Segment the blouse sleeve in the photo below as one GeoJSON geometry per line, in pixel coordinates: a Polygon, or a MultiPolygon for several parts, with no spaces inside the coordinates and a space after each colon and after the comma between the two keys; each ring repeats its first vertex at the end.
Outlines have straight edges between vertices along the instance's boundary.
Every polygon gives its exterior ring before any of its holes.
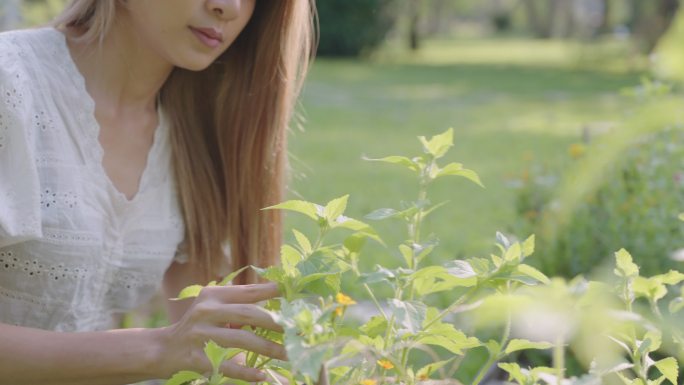
{"type": "MultiPolygon", "coordinates": [[[[42,236],[40,209],[39,182],[29,124],[29,91],[25,85],[26,76],[19,66],[19,59],[8,50],[0,54],[0,248],[42,236]]],[[[4,48],[0,41],[0,49],[4,48]]]]}

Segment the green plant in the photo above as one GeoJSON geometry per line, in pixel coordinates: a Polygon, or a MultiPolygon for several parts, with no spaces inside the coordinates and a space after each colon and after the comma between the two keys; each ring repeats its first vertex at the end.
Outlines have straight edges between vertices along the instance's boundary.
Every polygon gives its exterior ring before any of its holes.
{"type": "MultiPolygon", "coordinates": [[[[439,377],[456,383],[452,377],[469,351],[485,352],[486,359],[467,381],[474,385],[481,383],[496,364],[519,384],[583,384],[615,378],[629,385],[657,385],[667,380],[676,385],[678,361],[683,359],[681,333],[674,318],[684,306],[681,283],[684,274],[674,271],[645,279],[624,249],[616,253],[615,279],[606,278],[602,281],[551,279],[525,262],[535,249],[534,235],[519,243],[497,233],[496,252],[486,256],[430,263],[439,243],[435,235],[423,235],[423,222],[444,204],[429,202],[428,187],[437,179],[448,176],[460,176],[482,185],[476,173],[457,163],[438,164],[453,144],[452,129],[430,139],[419,137],[424,152],[414,157],[394,156],[368,160],[404,166],[418,177],[419,190],[417,199],[398,208],[377,209],[365,217],[370,220],[395,220],[407,225],[407,240],[391,248],[400,263],[396,268],[379,265],[368,271],[362,268],[361,258],[369,258],[363,247],[368,240],[384,245],[382,238],[369,224],[346,216],[347,195],[321,205],[299,200],[288,201],[268,208],[286,210],[303,215],[314,222],[317,232],[313,238],[293,229],[294,242],[281,247],[281,265],[255,269],[262,277],[278,283],[283,297],[265,305],[284,330],[282,334],[257,329],[255,333],[283,343],[291,360],[283,363],[245,351],[247,365],[264,369],[277,384],[276,372],[293,383],[320,384],[417,384],[439,377]],[[526,350],[551,351],[549,365],[529,369],[514,361],[519,353],[526,350]],[[566,366],[568,353],[576,355],[590,370],[582,377],[568,377],[566,366]],[[367,298],[352,298],[341,292],[342,281],[362,286],[367,298]],[[348,316],[351,307],[362,306],[365,299],[376,310],[363,319],[348,316]],[[345,234],[341,242],[327,242],[333,232],[345,234]],[[440,306],[433,293],[449,299],[448,306],[440,306]],[[384,286],[391,295],[384,297],[378,294],[384,286]],[[666,300],[669,304],[667,312],[660,310],[666,300]],[[532,322],[532,330],[525,331],[524,324],[532,322]],[[669,355],[655,360],[655,354],[669,355]]],[[[209,374],[179,372],[169,383],[220,384],[230,381],[217,371],[220,362],[241,352],[235,349],[223,349],[209,342],[205,351],[215,369],[209,374]]],[[[181,296],[195,296],[201,287],[190,287],[181,296]]]]}

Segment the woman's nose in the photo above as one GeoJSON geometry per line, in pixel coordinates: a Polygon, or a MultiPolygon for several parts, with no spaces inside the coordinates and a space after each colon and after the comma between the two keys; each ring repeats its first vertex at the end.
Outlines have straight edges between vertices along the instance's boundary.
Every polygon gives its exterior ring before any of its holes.
{"type": "Polygon", "coordinates": [[[230,20],[234,19],[238,17],[240,13],[241,5],[242,0],[207,0],[206,5],[209,12],[220,18],[224,20],[230,20]]]}

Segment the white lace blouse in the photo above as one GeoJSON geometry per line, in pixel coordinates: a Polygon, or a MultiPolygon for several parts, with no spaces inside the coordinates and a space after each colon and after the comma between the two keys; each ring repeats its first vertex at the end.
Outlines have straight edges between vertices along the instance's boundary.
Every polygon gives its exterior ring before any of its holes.
{"type": "Polygon", "coordinates": [[[94,116],[94,102],[87,92],[84,80],[71,58],[64,35],[53,27],[0,33],[0,322],[57,331],[87,331],[111,328],[114,315],[131,309],[147,301],[159,287],[164,273],[174,258],[184,233],[184,229],[172,178],[167,128],[161,118],[137,195],[130,201],[115,188],[102,167],[103,150],[98,141],[99,128],[94,116]]]}

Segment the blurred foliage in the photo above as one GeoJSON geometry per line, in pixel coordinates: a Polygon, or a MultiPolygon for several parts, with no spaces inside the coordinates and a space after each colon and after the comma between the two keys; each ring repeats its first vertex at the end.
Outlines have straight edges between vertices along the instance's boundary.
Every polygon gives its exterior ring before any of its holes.
{"type": "Polygon", "coordinates": [[[375,48],[381,44],[392,27],[395,19],[394,8],[397,2],[393,0],[318,0],[317,4],[320,23],[320,39],[318,54],[322,56],[357,56],[375,48]]]}
{"type": "MultiPolygon", "coordinates": [[[[678,267],[676,262],[668,257],[683,243],[684,228],[677,219],[677,215],[684,206],[684,148],[679,144],[684,143],[684,129],[680,126],[668,128],[635,141],[621,156],[619,162],[603,172],[604,177],[597,188],[584,196],[583,200],[575,206],[569,219],[552,237],[540,237],[538,252],[541,269],[548,274],[570,277],[592,271],[617,249],[624,246],[635,252],[636,263],[648,274],[654,274],[678,267]]],[[[527,170],[517,201],[517,209],[530,228],[548,234],[548,226],[556,226],[543,216],[552,214],[559,203],[553,195],[560,179],[558,173],[538,166],[527,170]]],[[[568,148],[568,157],[573,159],[573,166],[580,167],[588,165],[582,160],[591,151],[603,151],[602,145],[588,146],[578,143],[568,148]]]]}
{"type": "MultiPolygon", "coordinates": [[[[681,113],[682,96],[676,93],[676,87],[661,81],[643,80],[641,86],[626,91],[637,103],[627,109],[623,121],[614,131],[602,136],[593,145],[577,144],[570,147],[569,155],[576,160],[566,168],[549,169],[533,164],[522,173],[516,207],[529,231],[536,231],[540,237],[540,251],[543,270],[547,273],[569,276],[589,272],[618,247],[627,247],[639,256],[637,262],[650,275],[676,266],[676,262],[669,257],[683,246],[684,230],[676,218],[684,204],[684,128],[681,113]]],[[[684,49],[680,44],[684,31],[684,14],[680,13],[672,28],[657,49],[656,69],[660,75],[666,75],[673,80],[684,80],[684,49]]]]}
{"type": "Polygon", "coordinates": [[[21,8],[23,19],[23,24],[26,26],[33,26],[44,25],[50,22],[66,5],[68,1],[66,0],[21,0],[21,8]]]}

